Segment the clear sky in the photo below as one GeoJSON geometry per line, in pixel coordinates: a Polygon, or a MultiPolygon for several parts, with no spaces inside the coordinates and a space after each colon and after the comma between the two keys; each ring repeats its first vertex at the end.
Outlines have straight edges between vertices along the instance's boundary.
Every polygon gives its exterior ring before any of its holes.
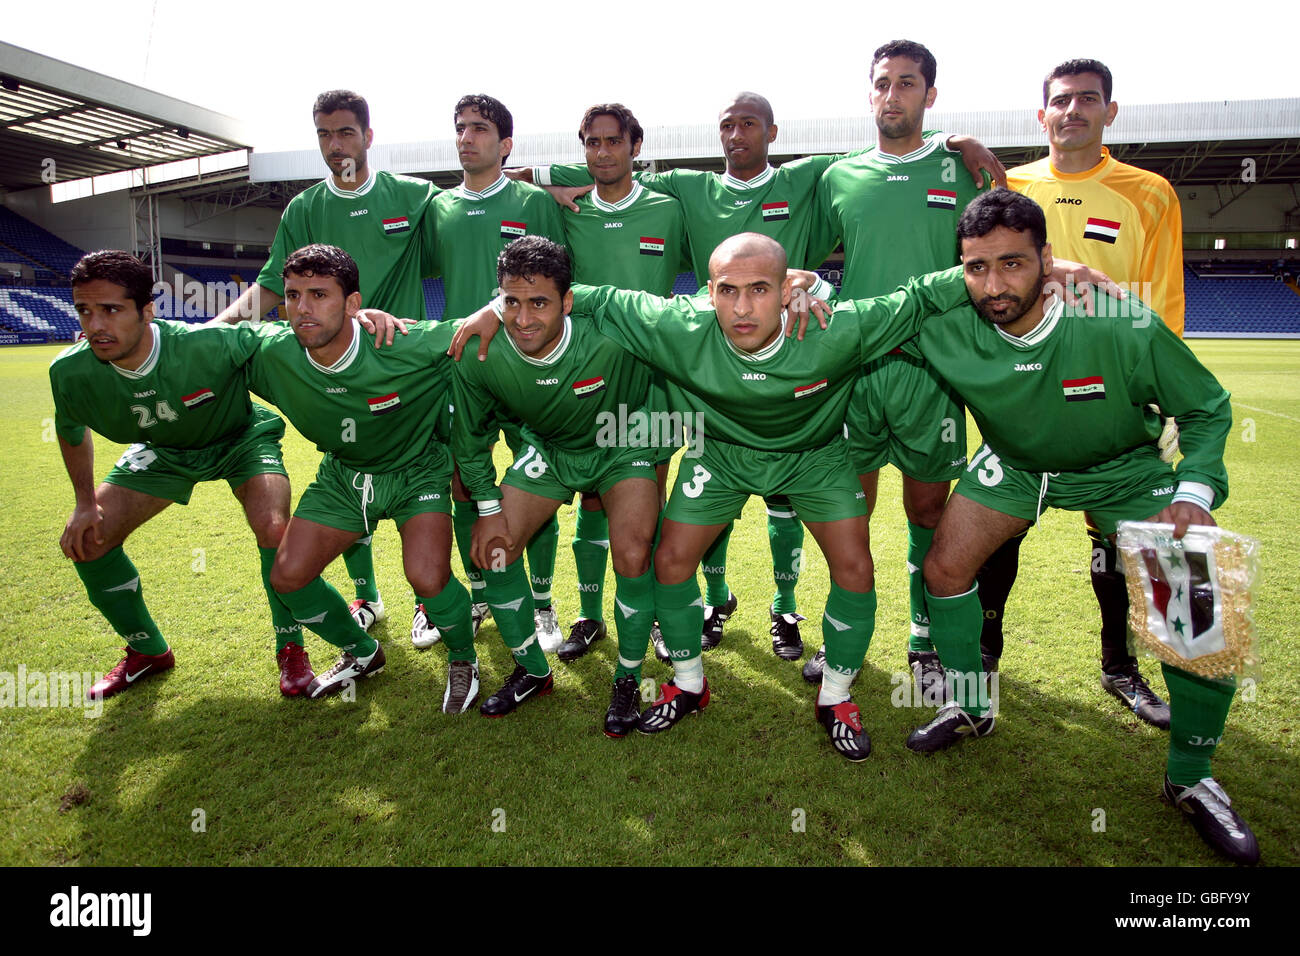
{"type": "Polygon", "coordinates": [[[1300,96],[1293,46],[1300,22],[1295,1],[1216,4],[1213,16],[1167,13],[1168,4],[1098,0],[1074,4],[896,3],[897,13],[867,1],[726,4],[711,0],[578,4],[507,1],[454,5],[369,0],[346,4],[279,3],[274,0],[226,0],[211,10],[187,0],[66,0],[61,4],[7,4],[3,36],[6,41],[242,119],[252,129],[255,148],[266,150],[314,148],[309,104],[324,88],[353,88],[369,99],[377,142],[396,143],[451,136],[451,108],[462,93],[485,92],[508,104],[519,132],[574,131],[584,108],[598,101],[622,101],[633,109],[646,127],[714,122],[718,109],[740,88],[767,94],[780,120],[858,115],[865,111],[866,75],[872,49],[890,39],[907,38],[927,44],[939,61],[937,110],[1038,108],[1043,74],[1060,60],[1086,55],[1106,62],[1116,77],[1114,99],[1132,104],[1300,96]]]}

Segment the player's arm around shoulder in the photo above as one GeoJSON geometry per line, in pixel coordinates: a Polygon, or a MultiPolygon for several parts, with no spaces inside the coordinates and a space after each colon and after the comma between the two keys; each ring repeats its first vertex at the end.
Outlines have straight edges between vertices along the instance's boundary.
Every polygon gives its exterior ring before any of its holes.
{"type": "Polygon", "coordinates": [[[888,352],[919,332],[927,318],[940,315],[966,303],[968,298],[962,267],[956,266],[949,269],[914,277],[904,286],[889,295],[847,301],[839,304],[855,315],[859,337],[860,361],[864,364],[888,352]]]}

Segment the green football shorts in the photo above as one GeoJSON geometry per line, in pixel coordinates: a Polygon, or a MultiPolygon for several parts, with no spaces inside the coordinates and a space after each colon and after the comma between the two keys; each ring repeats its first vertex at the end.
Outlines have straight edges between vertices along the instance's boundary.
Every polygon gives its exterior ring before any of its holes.
{"type": "Polygon", "coordinates": [[[579,452],[547,447],[533,435],[525,431],[522,436],[524,445],[502,478],[501,483],[544,498],[565,502],[569,501],[575,492],[594,490],[602,496],[620,481],[637,477],[656,482],[652,449],[635,447],[598,447],[579,452]]]}
{"type": "Polygon", "coordinates": [[[801,452],[766,451],[705,439],[700,457],[682,457],[664,517],[680,523],[699,525],[725,524],[739,515],[749,495],[786,497],[803,522],[827,522],[866,515],[865,495],[849,460],[847,442],[838,438],[823,447],[801,452]]]}
{"type": "Polygon", "coordinates": [[[156,446],[150,443],[138,443],[130,446],[103,480],[143,494],[172,501],[184,505],[189,503],[195,483],[225,479],[233,491],[258,474],[287,475],[282,459],[281,440],[286,432],[283,420],[269,409],[253,402],[252,420],[244,430],[225,440],[203,448],[179,449],[156,446]]]}
{"type": "Polygon", "coordinates": [[[955,489],[956,493],[996,511],[1033,522],[1046,507],[1088,512],[1097,530],[1104,536],[1113,535],[1120,520],[1146,520],[1171,504],[1178,482],[1171,466],[1160,459],[1158,449],[1154,444],[1141,446],[1107,462],[1079,471],[1043,474],[1017,470],[1002,460],[985,443],[973,457],[955,489]]]}
{"type": "Polygon", "coordinates": [[[905,353],[891,353],[868,364],[854,385],[846,415],[846,427],[852,462],[857,474],[867,474],[891,462],[905,475],[921,482],[949,481],[959,477],[966,463],[965,411],[962,403],[928,363],[905,353]]]}
{"type": "Polygon", "coordinates": [[[450,483],[452,472],[451,459],[444,446],[432,441],[427,452],[419,462],[399,471],[371,474],[356,471],[343,465],[330,453],[324,454],[314,481],[303,493],[294,512],[295,517],[361,535],[370,533],[379,520],[389,518],[400,528],[410,518],[423,513],[451,513],[450,483]]]}

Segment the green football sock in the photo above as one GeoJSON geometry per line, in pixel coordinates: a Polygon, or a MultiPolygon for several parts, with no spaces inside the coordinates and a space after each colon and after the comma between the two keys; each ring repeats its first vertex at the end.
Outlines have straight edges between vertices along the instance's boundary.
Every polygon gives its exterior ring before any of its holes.
{"type": "Polygon", "coordinates": [[[533,676],[545,676],[551,669],[535,637],[534,603],[521,559],[517,559],[502,570],[485,569],[484,574],[487,600],[503,640],[518,662],[533,676]]]}
{"type": "Polygon", "coordinates": [[[527,558],[533,602],[538,607],[544,608],[550,606],[552,602],[551,591],[558,549],[559,529],[557,517],[553,514],[549,521],[542,526],[529,541],[525,549],[527,558]]]}
{"type": "Polygon", "coordinates": [[[855,674],[861,669],[874,632],[877,598],[874,589],[864,593],[845,590],[832,581],[823,616],[822,627],[827,667],[843,674],[855,674]]]}
{"type": "Polygon", "coordinates": [[[354,584],[356,598],[372,602],[378,601],[379,597],[373,560],[372,535],[367,535],[355,542],[343,552],[343,559],[348,573],[354,584]]]}
{"type": "Polygon", "coordinates": [[[577,574],[581,617],[596,621],[603,621],[603,585],[608,561],[609,545],[609,528],[605,511],[592,511],[579,507],[572,546],[577,574]]]}
{"type": "Polygon", "coordinates": [[[1215,680],[1200,677],[1163,663],[1162,670],[1169,692],[1170,716],[1169,747],[1166,772],[1174,784],[1182,786],[1194,785],[1202,778],[1212,776],[1211,758],[1222,738],[1236,685],[1235,679],[1215,680]]]}
{"type": "Polygon", "coordinates": [[[701,642],[703,623],[703,605],[697,579],[692,576],[685,581],[674,585],[664,585],[656,582],[654,586],[654,601],[664,641],[672,656],[674,662],[700,657],[702,653],[701,642]]]}
{"type": "Polygon", "coordinates": [[[484,600],[482,591],[484,584],[481,571],[473,563],[471,557],[471,538],[473,526],[477,518],[477,510],[473,501],[463,501],[453,500],[452,518],[455,542],[466,577],[471,586],[472,601],[480,602],[484,600]]]}
{"type": "Polygon", "coordinates": [[[797,611],[796,588],[802,563],[804,536],[804,527],[789,504],[775,506],[768,504],[768,532],[776,590],[773,600],[773,610],[779,614],[792,614],[797,611]]]}
{"type": "Polygon", "coordinates": [[[922,567],[934,535],[934,529],[927,529],[908,521],[908,543],[907,566],[909,577],[909,591],[911,622],[908,648],[913,652],[933,652],[935,648],[930,638],[930,624],[926,602],[922,567]]]}
{"type": "Polygon", "coordinates": [[[641,667],[648,646],[650,630],[655,617],[655,583],[652,569],[639,577],[629,578],[616,574],[615,613],[619,658],[614,679],[630,674],[639,682],[641,678],[641,667]]]}
{"type": "MultiPolygon", "coordinates": [[[[726,579],[726,566],[728,545],[735,521],[728,523],[702,557],[701,567],[706,585],[706,602],[712,606],[719,606],[726,603],[731,595],[726,579]]],[[[701,631],[703,624],[703,620],[701,615],[701,631]]]]}
{"type": "Polygon", "coordinates": [[[473,661],[477,659],[474,646],[471,615],[471,604],[468,590],[452,575],[446,585],[435,597],[417,597],[418,601],[423,604],[428,621],[440,631],[443,643],[448,648],[448,661],[473,661]]]}
{"type": "Polygon", "coordinates": [[[345,651],[351,651],[361,658],[373,654],[377,644],[353,619],[343,598],[329,583],[318,577],[304,587],[294,592],[277,592],[291,611],[295,620],[313,631],[325,640],[345,651]]]}
{"type": "Polygon", "coordinates": [[[271,586],[270,577],[277,549],[258,546],[263,584],[270,606],[273,629],[275,636],[277,653],[290,643],[303,644],[302,635],[302,625],[295,620],[291,611],[271,586]]]}
{"type": "Polygon", "coordinates": [[[157,655],[165,652],[168,646],[146,607],[137,569],[119,545],[96,560],[85,562],[76,562],[74,566],[86,589],[90,601],[103,615],[117,634],[124,638],[132,649],[142,654],[157,655]]]}
{"type": "Polygon", "coordinates": [[[990,708],[989,696],[985,691],[979,642],[982,624],[982,610],[978,593],[978,584],[965,593],[949,597],[935,597],[926,589],[924,593],[930,616],[930,635],[947,675],[953,686],[953,698],[966,713],[978,717],[985,715],[990,708]]]}

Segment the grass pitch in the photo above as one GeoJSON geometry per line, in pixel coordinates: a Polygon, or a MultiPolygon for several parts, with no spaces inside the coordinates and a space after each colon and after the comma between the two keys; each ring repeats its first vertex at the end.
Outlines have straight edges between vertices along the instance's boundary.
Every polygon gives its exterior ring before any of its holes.
{"type": "MultiPolygon", "coordinates": [[[[994,737],[924,759],[905,750],[902,740],[930,711],[890,705],[894,690],[906,679],[906,543],[897,472],[886,470],[872,532],[879,600],[876,635],[855,691],[875,751],[857,766],[834,755],[813,716],[813,688],[770,652],[767,611],[772,589],[762,503],[750,503],[732,541],[729,578],[740,602],[720,647],[704,658],[714,697],[709,709],[663,737],[607,740],[600,730],[616,656],[612,638],[574,665],[555,664],[556,692],[501,721],[439,713],[447,660],[440,646],[420,653],[409,644],[410,592],[401,574],[399,538],[389,522],[376,534],[378,577],[390,615],[374,632],[388,650],[388,668],[359,687],[355,702],[284,700],[278,693],[273,647],[252,535],[225,484],[200,485],[189,507],[171,507],[128,540],[151,610],[177,653],[177,669],[104,704],[98,717],[77,706],[0,707],[0,864],[75,865],[193,864],[1180,865],[1218,862],[1179,815],[1158,800],[1167,738],[1122,710],[1097,687],[1097,614],[1086,571],[1089,551],[1079,516],[1052,511],[1028,537],[1008,613],[1000,724],[994,737]]],[[[1256,612],[1263,662],[1256,685],[1235,701],[1215,772],[1256,832],[1266,864],[1300,864],[1300,801],[1294,701],[1300,696],[1300,560],[1293,526],[1300,447],[1300,342],[1200,340],[1192,346],[1234,395],[1235,421],[1227,452],[1232,495],[1216,516],[1222,525],[1261,539],[1264,571],[1256,612]]],[[[118,641],[90,604],[57,542],[73,501],[54,438],[46,368],[57,347],[0,349],[6,533],[0,545],[0,674],[106,671],[119,658],[118,641]]],[[[809,536],[809,559],[798,591],[809,653],[818,645],[828,573],[809,536]]],[[[578,612],[569,541],[575,512],[566,506],[554,593],[563,623],[578,612]]],[[[479,639],[485,693],[496,689],[514,664],[489,623],[479,639]]],[[[313,476],[319,453],[290,429],[284,456],[297,495],[313,476]]],[[[311,634],[307,645],[318,670],[334,661],[333,649],[311,634]]],[[[105,473],[121,449],[96,437],[97,475],[105,473]]],[[[340,562],[326,575],[350,598],[340,562]]],[[[651,657],[645,675],[664,681],[669,671],[651,657]]],[[[606,591],[606,616],[612,621],[612,577],[606,591]]],[[[1143,669],[1163,692],[1156,664],[1143,669]]]]}

